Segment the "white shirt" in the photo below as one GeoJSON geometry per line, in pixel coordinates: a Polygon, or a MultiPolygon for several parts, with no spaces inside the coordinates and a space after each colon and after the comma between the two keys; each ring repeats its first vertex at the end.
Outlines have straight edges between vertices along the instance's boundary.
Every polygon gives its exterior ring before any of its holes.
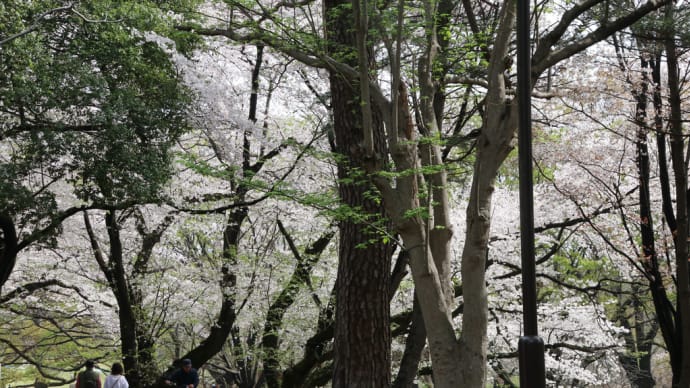
{"type": "Polygon", "coordinates": [[[106,377],[106,379],[103,388],[129,388],[129,385],[126,379],[123,375],[115,375],[111,374],[106,377]]]}

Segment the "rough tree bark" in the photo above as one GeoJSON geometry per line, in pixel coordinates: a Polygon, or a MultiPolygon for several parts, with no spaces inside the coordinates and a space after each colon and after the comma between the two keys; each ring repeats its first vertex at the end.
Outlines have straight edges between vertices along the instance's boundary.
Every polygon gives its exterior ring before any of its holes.
{"type": "MultiPolygon", "coordinates": [[[[391,381],[390,372],[390,330],[389,291],[392,245],[382,241],[382,237],[372,225],[386,217],[383,207],[373,196],[375,189],[368,179],[356,177],[365,169],[364,164],[371,160],[362,145],[365,141],[363,105],[371,109],[370,102],[360,100],[360,83],[346,78],[337,71],[330,71],[330,80],[336,151],[340,158],[338,162],[339,193],[342,204],[358,214],[340,219],[339,232],[340,239],[338,273],[336,284],[335,354],[334,358],[333,387],[388,387],[391,381]]],[[[355,19],[347,6],[351,2],[340,0],[326,0],[324,4],[326,19],[326,34],[331,55],[354,67],[358,66],[357,57],[352,50],[357,44],[352,26],[355,19]]],[[[386,155],[385,142],[382,131],[378,130],[369,138],[370,145],[378,155],[386,155]]],[[[380,126],[381,122],[375,113],[367,125],[380,126]]],[[[367,60],[364,71],[369,72],[367,60]]],[[[384,222],[380,227],[387,228],[384,222]]]]}

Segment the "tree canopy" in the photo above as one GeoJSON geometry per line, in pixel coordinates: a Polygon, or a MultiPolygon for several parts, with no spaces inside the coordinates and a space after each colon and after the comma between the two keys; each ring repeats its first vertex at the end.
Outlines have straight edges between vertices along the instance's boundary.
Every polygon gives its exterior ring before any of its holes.
{"type": "MultiPolygon", "coordinates": [[[[28,386],[42,380],[55,387],[71,383],[86,359],[95,359],[103,371],[121,361],[132,388],[159,386],[186,357],[202,370],[202,381],[220,386],[317,387],[518,386],[517,340],[522,330],[520,242],[516,145],[515,1],[472,2],[447,0],[414,2],[322,1],[8,1],[0,5],[0,385],[28,386]]],[[[688,204],[686,117],[688,51],[685,5],[655,0],[640,2],[589,0],[532,4],[531,22],[535,221],[540,336],[544,339],[547,383],[556,386],[690,386],[690,272],[687,267],[688,204]]]]}

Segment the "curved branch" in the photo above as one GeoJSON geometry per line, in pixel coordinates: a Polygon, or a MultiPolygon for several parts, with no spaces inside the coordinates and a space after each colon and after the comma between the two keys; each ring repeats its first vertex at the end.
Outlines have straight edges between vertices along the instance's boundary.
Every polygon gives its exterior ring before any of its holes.
{"type": "Polygon", "coordinates": [[[649,13],[657,9],[666,4],[670,0],[650,0],[626,15],[610,22],[604,24],[584,37],[574,42],[556,50],[551,49],[563,35],[565,31],[578,16],[603,0],[588,0],[578,5],[565,13],[556,28],[544,37],[538,45],[533,58],[532,76],[533,80],[540,74],[548,68],[567,58],[572,56],[605,39],[617,31],[621,30],[633,24],[649,13]]]}
{"type": "Polygon", "coordinates": [[[41,281],[24,284],[5,294],[0,297],[0,305],[5,303],[25,293],[32,293],[38,290],[53,286],[57,286],[75,291],[79,296],[85,300],[90,300],[88,296],[84,294],[82,290],[75,286],[69,285],[57,279],[49,279],[41,281]]]}

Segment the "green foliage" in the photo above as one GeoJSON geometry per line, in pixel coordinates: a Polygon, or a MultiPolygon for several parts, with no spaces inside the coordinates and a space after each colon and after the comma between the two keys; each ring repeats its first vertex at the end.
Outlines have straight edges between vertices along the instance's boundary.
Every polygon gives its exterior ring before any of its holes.
{"type": "MultiPolygon", "coordinates": [[[[592,293],[596,293],[596,287],[599,287],[603,279],[615,279],[619,277],[618,271],[609,259],[598,255],[590,250],[586,247],[574,243],[560,249],[550,260],[550,264],[556,273],[555,277],[564,284],[568,284],[580,289],[592,289],[592,293]]],[[[550,300],[559,300],[567,291],[562,284],[553,283],[549,283],[540,287],[540,297],[550,300]]],[[[606,295],[600,294],[602,298],[608,298],[606,295]]]]}
{"type": "Polygon", "coordinates": [[[201,157],[190,150],[189,152],[183,152],[177,153],[178,161],[185,168],[187,168],[203,176],[226,180],[232,180],[234,177],[235,169],[231,167],[213,165],[205,158],[201,157]]]}
{"type": "Polygon", "coordinates": [[[0,50],[0,144],[6,152],[0,163],[0,211],[12,215],[23,225],[45,224],[57,211],[55,194],[49,187],[60,180],[74,184],[74,195],[86,203],[155,202],[171,174],[170,146],[187,130],[185,111],[191,100],[190,94],[182,87],[180,77],[163,48],[144,38],[143,31],[170,31],[164,10],[192,5],[187,1],[165,2],[137,2],[85,1],[37,21],[39,15],[65,5],[60,2],[11,2],[0,5],[0,26],[7,26],[12,19],[11,29],[0,28],[0,39],[38,25],[34,31],[4,43],[0,50]]]}
{"type": "MultiPolygon", "coordinates": [[[[507,187],[515,189],[519,186],[519,169],[518,165],[519,151],[517,147],[512,150],[499,170],[498,177],[498,182],[507,187]]],[[[532,178],[534,184],[549,182],[554,180],[557,167],[555,164],[547,164],[542,162],[538,164],[533,163],[532,178]]],[[[556,143],[561,140],[560,129],[554,132],[535,131],[533,139],[533,143],[541,143],[545,144],[556,143]]]]}
{"type": "MultiPolygon", "coordinates": [[[[158,202],[172,174],[171,148],[188,129],[186,110],[192,99],[170,57],[166,46],[155,43],[164,40],[154,34],[169,36],[181,49],[190,50],[195,42],[173,28],[170,11],[195,4],[191,1],[150,2],[146,1],[80,1],[67,8],[67,1],[11,1],[0,4],[0,87],[0,212],[12,216],[21,235],[28,235],[49,225],[66,206],[82,204],[102,206],[158,202]]],[[[36,377],[38,371],[24,366],[29,359],[40,364],[43,373],[62,377],[59,371],[70,370],[87,358],[101,359],[117,348],[115,333],[102,333],[103,325],[63,302],[41,298],[41,312],[17,302],[8,307],[16,316],[1,323],[2,343],[11,343],[16,349],[0,347],[0,361],[4,365],[10,360],[36,377]],[[17,357],[17,348],[25,354],[25,358],[17,357]]],[[[54,243],[59,227],[45,234],[42,243],[54,243]]]]}

